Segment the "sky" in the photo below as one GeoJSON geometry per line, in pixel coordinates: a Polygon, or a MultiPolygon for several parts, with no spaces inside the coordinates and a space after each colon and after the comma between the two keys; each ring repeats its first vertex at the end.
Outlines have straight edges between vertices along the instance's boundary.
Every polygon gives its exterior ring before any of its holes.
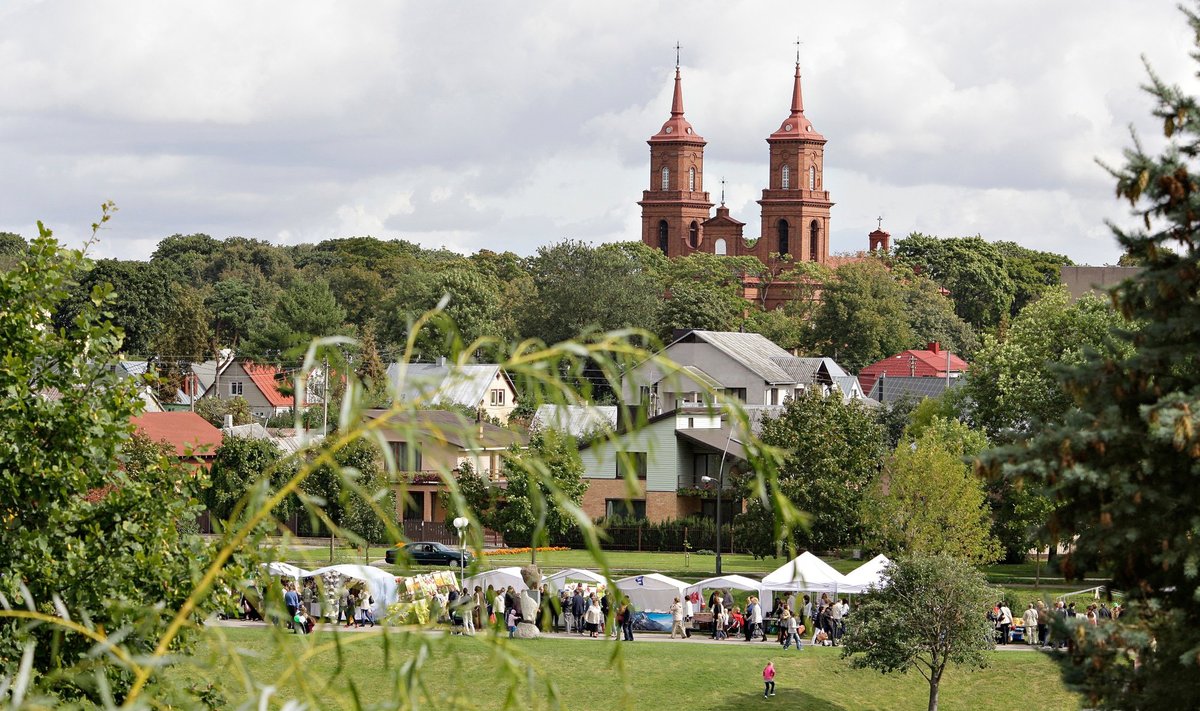
{"type": "Polygon", "coordinates": [[[878,216],[895,238],[915,231],[942,237],[976,235],[1061,253],[1082,264],[1114,264],[1120,253],[1105,220],[1130,224],[1129,205],[1114,199],[1114,181],[1096,161],[1119,164],[1132,127],[1152,148],[1162,143],[1141,57],[1165,80],[1196,90],[1191,35],[1173,0],[1081,0],[782,2],[412,2],[3,0],[0,4],[0,229],[34,237],[39,219],[72,246],[84,243],[105,199],[120,209],[91,251],[97,257],[148,258],[159,239],[174,234],[253,237],[284,245],[365,234],[469,253],[483,248],[528,254],[567,237],[596,243],[639,239],[641,191],[650,187],[648,139],[668,117],[678,41],[686,117],[706,140],[705,179],[715,202],[724,177],[728,207],[758,237],[758,199],[767,179],[767,137],[788,115],[798,37],[806,114],[825,138],[825,184],[832,198],[831,252],[864,250],[878,216]]]}

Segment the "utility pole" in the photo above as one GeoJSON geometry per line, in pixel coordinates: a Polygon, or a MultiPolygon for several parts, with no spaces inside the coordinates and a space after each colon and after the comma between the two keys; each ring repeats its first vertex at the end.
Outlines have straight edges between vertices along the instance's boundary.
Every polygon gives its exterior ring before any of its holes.
{"type": "Polygon", "coordinates": [[[322,434],[323,438],[327,437],[327,423],[328,409],[329,387],[329,375],[328,356],[326,355],[323,360],[323,391],[322,396],[323,404],[322,427],[322,434]]]}

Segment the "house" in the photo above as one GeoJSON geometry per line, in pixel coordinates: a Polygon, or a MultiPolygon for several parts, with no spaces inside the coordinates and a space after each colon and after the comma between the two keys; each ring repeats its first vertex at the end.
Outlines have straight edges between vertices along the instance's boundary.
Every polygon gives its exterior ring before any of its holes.
{"type": "Polygon", "coordinates": [[[198,464],[206,468],[210,467],[223,440],[222,432],[194,412],[147,412],[131,418],[137,430],[153,441],[168,444],[177,458],[184,462],[198,464]]]}
{"type": "Polygon", "coordinates": [[[455,405],[474,410],[482,410],[487,417],[506,423],[517,404],[515,387],[507,374],[497,364],[448,364],[443,357],[435,363],[393,363],[388,366],[387,373],[390,386],[399,397],[419,407],[455,405]]]}
{"type": "MultiPolygon", "coordinates": [[[[528,443],[525,437],[515,432],[484,421],[473,421],[456,412],[447,410],[417,410],[392,416],[378,431],[387,445],[402,481],[397,482],[397,488],[403,488],[412,500],[407,507],[398,496],[398,515],[406,520],[429,521],[444,521],[445,514],[443,474],[454,472],[466,464],[498,486],[504,486],[503,453],[513,447],[524,448],[528,443]]],[[[389,415],[389,410],[367,410],[366,419],[372,420],[389,415]]]]}
{"type": "MultiPolygon", "coordinates": [[[[257,364],[246,360],[240,361],[232,360],[215,373],[212,384],[206,389],[200,399],[213,398],[230,399],[240,397],[246,400],[253,416],[264,419],[292,412],[295,399],[292,395],[285,395],[280,388],[291,382],[292,374],[272,365],[257,364]]],[[[301,397],[300,409],[306,408],[311,398],[301,397]]]]}
{"type": "Polygon", "coordinates": [[[547,429],[555,430],[579,438],[587,437],[597,432],[611,432],[616,430],[618,410],[616,406],[579,405],[581,406],[545,404],[538,407],[530,423],[531,433],[547,429]]]}
{"type": "Polygon", "coordinates": [[[298,430],[291,428],[269,428],[258,422],[244,425],[229,425],[221,428],[224,435],[248,439],[265,440],[271,443],[281,455],[288,456],[300,451],[305,445],[315,441],[320,441],[323,437],[319,431],[298,430]]]}
{"type": "Polygon", "coordinates": [[[149,362],[142,360],[122,360],[108,367],[116,374],[123,379],[132,379],[139,383],[138,393],[144,404],[143,411],[149,413],[159,413],[166,410],[152,386],[145,382],[145,375],[150,371],[149,362]]]}
{"type": "Polygon", "coordinates": [[[960,386],[966,379],[959,377],[948,379],[944,377],[928,377],[890,376],[882,374],[875,380],[868,397],[884,405],[889,405],[900,400],[911,399],[918,401],[928,398],[939,397],[948,390],[960,386]]]}
{"type": "Polygon", "coordinates": [[[961,377],[969,367],[968,363],[961,358],[941,348],[939,343],[931,342],[925,350],[910,349],[879,361],[862,369],[858,376],[862,391],[872,393],[877,379],[885,375],[890,378],[894,376],[913,378],[937,378],[943,380],[961,377]]]}
{"type": "Polygon", "coordinates": [[[847,399],[864,397],[862,388],[850,382],[855,379],[831,358],[809,358],[795,356],[760,334],[751,333],[690,330],[679,333],[661,354],[679,367],[672,371],[656,361],[646,361],[633,369],[623,385],[625,401],[646,407],[647,414],[654,416],[682,407],[697,407],[705,404],[708,392],[722,392],[750,406],[777,406],[809,388],[820,387],[826,392],[837,390],[847,399]]]}
{"type": "MultiPolygon", "coordinates": [[[[745,437],[724,421],[720,413],[709,407],[685,407],[654,416],[640,426],[619,432],[613,437],[596,439],[582,446],[580,453],[588,486],[581,508],[592,518],[617,515],[630,515],[652,521],[681,518],[694,515],[716,516],[715,481],[705,481],[705,477],[723,482],[726,489],[730,487],[732,474],[746,463],[747,457],[743,444],[745,437]],[[625,475],[626,468],[632,468],[638,491],[629,497],[625,475]]],[[[740,508],[740,502],[731,498],[722,501],[722,517],[729,521],[740,508]]]]}

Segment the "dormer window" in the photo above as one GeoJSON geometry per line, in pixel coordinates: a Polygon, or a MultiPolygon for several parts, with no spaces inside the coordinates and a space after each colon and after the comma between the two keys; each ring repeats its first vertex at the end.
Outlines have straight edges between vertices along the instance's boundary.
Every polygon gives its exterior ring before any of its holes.
{"type": "Polygon", "coordinates": [[[781,175],[781,187],[786,190],[790,188],[790,170],[789,166],[782,166],[781,175]]]}
{"type": "Polygon", "coordinates": [[[809,190],[816,190],[816,170],[815,166],[810,166],[809,171],[809,190]]]}
{"type": "Polygon", "coordinates": [[[689,169],[688,183],[688,187],[689,191],[696,191],[696,171],[694,167],[689,169]]]}
{"type": "Polygon", "coordinates": [[[665,191],[669,189],[670,181],[670,169],[667,167],[663,167],[661,170],[661,190],[665,191]]]}

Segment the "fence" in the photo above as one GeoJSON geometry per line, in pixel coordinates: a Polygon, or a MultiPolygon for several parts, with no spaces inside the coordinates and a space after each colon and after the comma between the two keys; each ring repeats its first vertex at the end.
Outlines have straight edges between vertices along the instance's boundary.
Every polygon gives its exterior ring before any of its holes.
{"type": "MultiPolygon", "coordinates": [[[[459,542],[457,530],[448,522],[432,522],[412,520],[403,520],[401,528],[406,539],[412,541],[427,541],[443,543],[447,545],[458,546],[459,542]]],[[[483,542],[485,547],[495,547],[503,545],[503,539],[500,534],[490,529],[483,529],[483,542]]]]}
{"type": "MultiPolygon", "coordinates": [[[[597,524],[604,532],[601,545],[606,550],[658,552],[677,552],[706,550],[716,552],[716,525],[710,521],[701,519],[682,523],[672,522],[664,523],[616,524],[606,525],[602,523],[597,524]]],[[[553,538],[551,544],[582,549],[585,545],[581,530],[573,529],[565,534],[553,538]]],[[[732,526],[721,525],[721,543],[722,553],[736,552],[732,526]]]]}

